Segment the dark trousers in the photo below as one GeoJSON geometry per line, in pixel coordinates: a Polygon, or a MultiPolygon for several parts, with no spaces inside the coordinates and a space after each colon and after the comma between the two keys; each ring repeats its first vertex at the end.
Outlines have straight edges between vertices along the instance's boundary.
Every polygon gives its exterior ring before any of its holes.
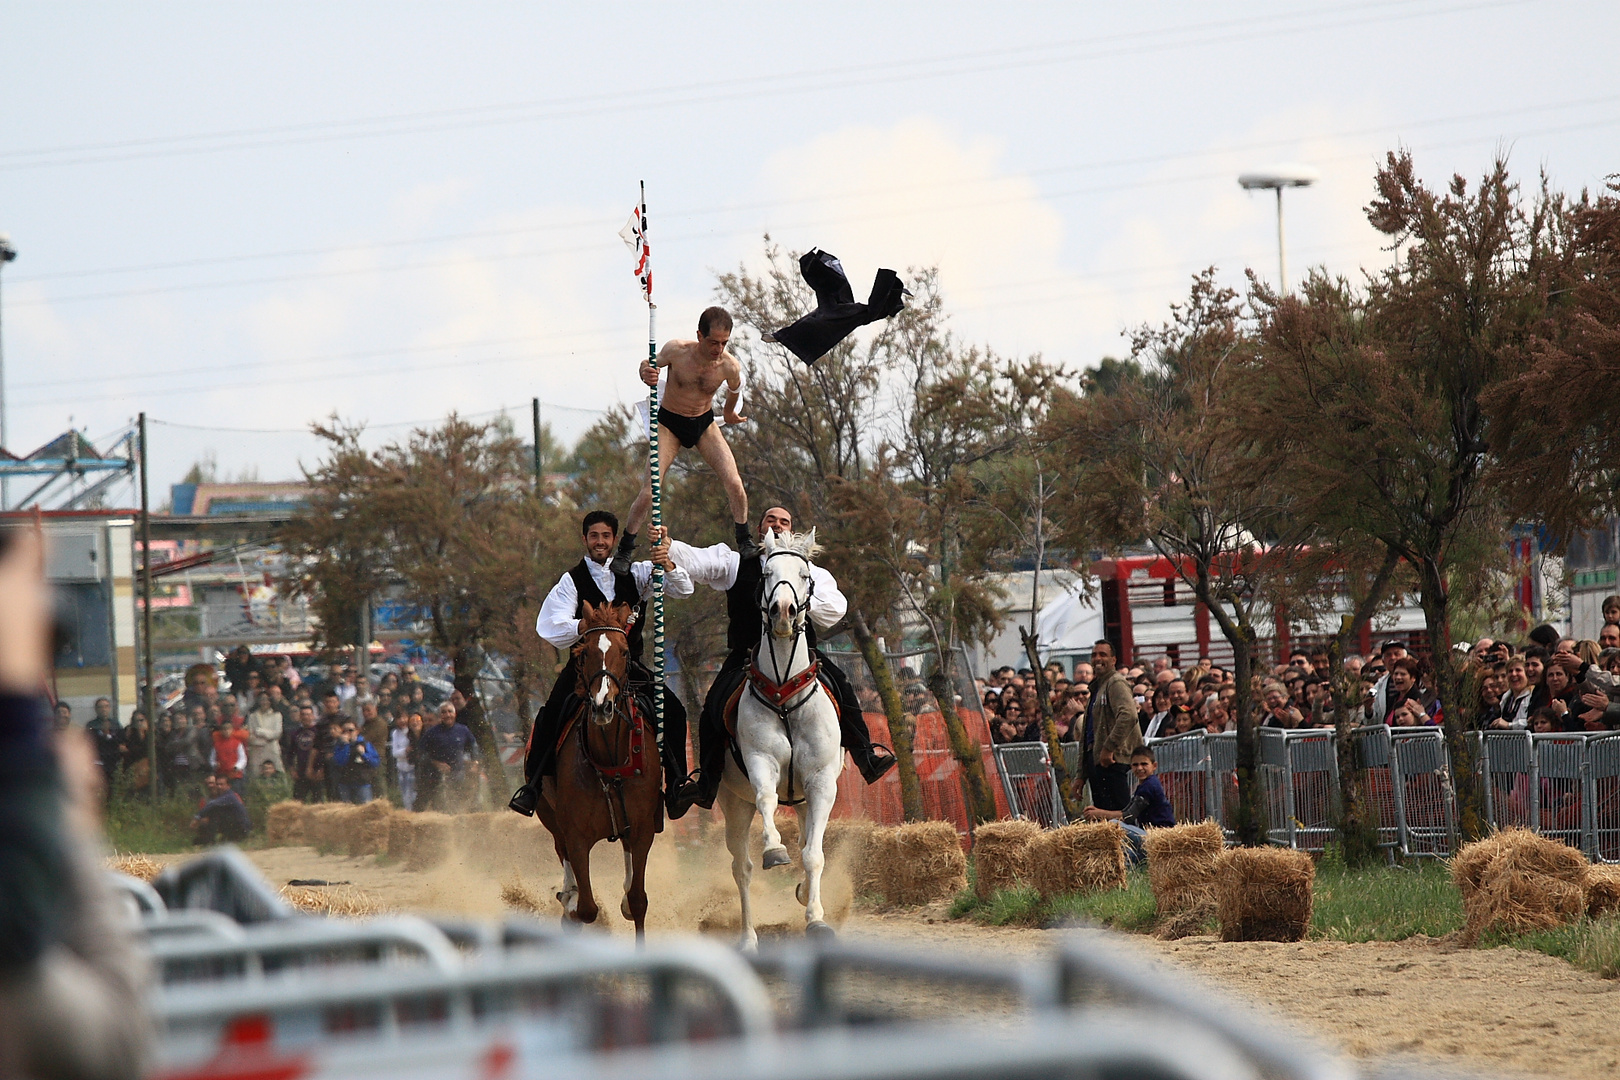
{"type": "MultiPolygon", "coordinates": [[[[718,790],[729,742],[723,715],[726,703],[746,678],[752,649],[732,650],[712,683],[700,715],[700,781],[705,802],[711,799],[718,790]]],[[[838,707],[841,746],[850,751],[870,750],[872,743],[863,712],[848,676],[817,649],[815,654],[821,665],[821,677],[831,688],[838,707]]]]}
{"type": "MultiPolygon", "coordinates": [[[[573,701],[575,682],[571,668],[562,673],[536,717],[525,759],[525,783],[536,784],[541,777],[554,774],[558,738],[573,701]]],[[[664,697],[664,738],[660,748],[664,766],[666,790],[674,790],[686,780],[688,722],[683,703],[667,686],[664,697]]],[[[632,692],[636,694],[646,718],[651,722],[654,716],[651,673],[633,661],[627,676],[632,692]]]]}
{"type": "Polygon", "coordinates": [[[1130,790],[1129,785],[1130,765],[1116,761],[1113,765],[1103,766],[1097,763],[1088,748],[1085,761],[1087,779],[1091,787],[1091,797],[1094,804],[1101,809],[1117,811],[1123,811],[1130,801],[1130,790]]]}

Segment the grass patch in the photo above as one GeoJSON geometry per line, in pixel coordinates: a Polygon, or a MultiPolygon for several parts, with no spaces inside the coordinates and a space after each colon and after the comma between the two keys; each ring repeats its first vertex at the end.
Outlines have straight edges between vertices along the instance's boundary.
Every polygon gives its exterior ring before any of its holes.
{"type": "Polygon", "coordinates": [[[1382,866],[1348,869],[1330,853],[1318,866],[1310,937],[1316,939],[1349,942],[1394,941],[1418,935],[1437,937],[1459,930],[1464,922],[1460,895],[1451,882],[1448,868],[1437,860],[1418,860],[1414,866],[1382,866]]]}
{"type": "MultiPolygon", "coordinates": [[[[192,850],[192,818],[199,806],[203,793],[200,784],[190,784],[162,796],[154,803],[149,793],[125,790],[121,781],[116,782],[106,809],[105,828],[109,842],[116,851],[135,853],[178,853],[192,850]]],[[[269,805],[290,798],[290,782],[283,776],[268,781],[256,779],[248,782],[245,802],[252,824],[252,833],[238,846],[250,848],[262,845],[269,805]]]]}
{"type": "Polygon", "coordinates": [[[1482,943],[1489,947],[1507,946],[1539,952],[1564,960],[1579,968],[1606,978],[1620,978],[1620,920],[1613,918],[1589,919],[1584,917],[1574,923],[1563,927],[1512,937],[1488,938],[1482,943]]]}
{"type": "Polygon", "coordinates": [[[1032,887],[1000,891],[983,901],[970,889],[958,894],[949,910],[951,918],[968,919],[989,926],[1044,927],[1079,921],[1129,932],[1146,931],[1155,921],[1154,900],[1144,872],[1132,872],[1125,889],[1092,894],[1068,894],[1043,901],[1032,887]]]}

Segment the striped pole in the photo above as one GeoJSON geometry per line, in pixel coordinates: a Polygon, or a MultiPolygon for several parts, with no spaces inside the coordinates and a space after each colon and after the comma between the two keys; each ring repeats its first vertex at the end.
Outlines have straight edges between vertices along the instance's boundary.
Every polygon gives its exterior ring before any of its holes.
{"type": "MultiPolygon", "coordinates": [[[[654,708],[655,733],[660,747],[664,745],[665,712],[664,706],[665,655],[664,573],[662,567],[655,563],[652,568],[654,708]]],[[[652,501],[650,522],[656,528],[662,526],[658,412],[659,406],[659,393],[656,380],[649,392],[649,460],[652,501]]],[[[646,246],[648,261],[646,266],[645,289],[649,312],[648,360],[657,372],[656,307],[652,298],[650,263],[650,245],[646,246]]],[[[641,181],[641,221],[644,245],[648,226],[645,196],[645,184],[641,181]]]]}

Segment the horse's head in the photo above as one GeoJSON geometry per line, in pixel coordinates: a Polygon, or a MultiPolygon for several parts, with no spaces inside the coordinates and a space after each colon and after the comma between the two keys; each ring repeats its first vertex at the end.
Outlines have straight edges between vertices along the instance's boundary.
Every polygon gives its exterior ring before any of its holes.
{"type": "Polygon", "coordinates": [[[588,699],[592,721],[605,727],[617,714],[621,695],[627,693],[625,682],[629,652],[627,632],[631,615],[631,606],[621,603],[596,606],[585,600],[583,604],[583,626],[580,640],[574,648],[578,658],[579,692],[588,699]]]}
{"type": "Polygon", "coordinates": [[[810,561],[819,551],[815,544],[815,532],[813,528],[807,533],[790,533],[778,538],[774,532],[767,530],[762,541],[762,561],[761,606],[763,618],[772,636],[785,639],[796,637],[803,632],[813,586],[810,561]]]}

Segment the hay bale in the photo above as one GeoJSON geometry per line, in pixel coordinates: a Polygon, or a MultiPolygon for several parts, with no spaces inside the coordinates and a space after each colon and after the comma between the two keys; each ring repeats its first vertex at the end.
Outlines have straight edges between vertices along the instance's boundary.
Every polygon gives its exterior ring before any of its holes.
{"type": "Polygon", "coordinates": [[[829,864],[841,865],[850,878],[855,896],[868,896],[881,893],[875,861],[870,857],[872,838],[878,826],[870,820],[857,818],[840,818],[829,820],[824,834],[823,849],[829,864]]]}
{"type": "Polygon", "coordinates": [[[347,838],[352,817],[357,808],[344,803],[328,803],[308,806],[304,818],[304,828],[306,843],[323,853],[341,853],[347,849],[347,838]]]}
{"type": "Polygon", "coordinates": [[[1032,840],[1028,854],[1030,882],[1044,899],[1071,893],[1091,893],[1123,888],[1126,883],[1126,858],[1124,852],[1124,831],[1112,822],[1090,822],[1073,824],[1044,832],[1032,840]]]}
{"type": "Polygon", "coordinates": [[[386,799],[375,799],[368,803],[354,808],[348,816],[345,838],[346,849],[351,856],[387,854],[391,818],[394,812],[394,806],[386,799]]]}
{"type": "Polygon", "coordinates": [[[1309,928],[1312,910],[1315,867],[1308,853],[1284,848],[1236,848],[1220,856],[1216,880],[1217,911],[1223,941],[1301,941],[1309,928]]]}
{"type": "Polygon", "coordinates": [[[1504,866],[1501,854],[1486,869],[1482,882],[1465,903],[1465,939],[1475,940],[1487,930],[1499,930],[1513,935],[1553,928],[1574,921],[1587,911],[1587,893],[1583,886],[1560,878],[1504,866]]]}
{"type": "Polygon", "coordinates": [[[1620,865],[1596,864],[1589,868],[1586,884],[1586,900],[1588,917],[1597,918],[1620,910],[1620,865]]]}
{"type": "Polygon", "coordinates": [[[1216,901],[1215,883],[1219,860],[1226,846],[1221,827],[1212,819],[1201,823],[1146,830],[1145,847],[1149,880],[1154,896],[1157,911],[1161,918],[1185,912],[1197,913],[1201,918],[1213,912],[1216,901]]]}
{"type": "Polygon", "coordinates": [[[378,898],[351,885],[328,887],[288,886],[279,889],[281,898],[303,913],[342,917],[362,917],[381,914],[389,910],[378,898]]]}
{"type": "Polygon", "coordinates": [[[307,808],[304,803],[294,800],[286,800],[270,806],[267,813],[266,846],[296,846],[306,842],[304,825],[307,808]]]}
{"type": "Polygon", "coordinates": [[[437,866],[449,856],[454,844],[454,819],[452,815],[429,811],[405,815],[411,835],[407,841],[406,868],[410,870],[425,870],[437,866]]]}
{"type": "Polygon", "coordinates": [[[1453,859],[1451,865],[1453,879],[1466,901],[1493,876],[1513,872],[1549,877],[1584,888],[1590,866],[1579,851],[1555,840],[1544,838],[1523,827],[1503,830],[1484,840],[1464,846],[1453,859]]]}
{"type": "Polygon", "coordinates": [[[387,852],[391,859],[397,862],[408,862],[415,834],[414,826],[411,821],[416,815],[406,810],[389,816],[388,828],[387,852]]]}
{"type": "Polygon", "coordinates": [[[1171,912],[1160,917],[1151,931],[1152,936],[1161,940],[1177,940],[1205,933],[1207,925],[1215,913],[1212,906],[1204,908],[1189,908],[1171,912]]]}
{"type": "Polygon", "coordinates": [[[889,905],[915,906],[949,898],[966,888],[966,858],[954,825],[947,822],[929,821],[873,830],[868,847],[868,856],[877,879],[878,890],[889,905]]]}
{"type": "Polygon", "coordinates": [[[975,892],[982,899],[989,899],[995,892],[1021,887],[1029,883],[1031,843],[1043,832],[1039,824],[1025,820],[1009,820],[983,823],[975,829],[973,835],[973,859],[975,871],[975,892]]]}
{"type": "Polygon", "coordinates": [[[116,855],[106,860],[106,867],[111,871],[127,875],[149,883],[163,870],[162,865],[149,856],[142,854],[127,854],[125,855],[116,855]]]}

